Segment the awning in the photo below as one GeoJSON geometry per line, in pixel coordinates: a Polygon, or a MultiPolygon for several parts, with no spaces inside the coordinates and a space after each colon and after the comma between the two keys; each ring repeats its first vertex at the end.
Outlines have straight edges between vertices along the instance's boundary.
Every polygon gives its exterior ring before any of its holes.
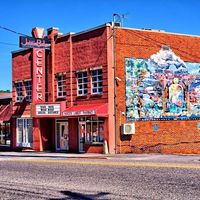
{"type": "Polygon", "coordinates": [[[81,105],[73,106],[68,108],[62,112],[62,116],[73,117],[86,116],[90,116],[107,117],[108,115],[108,103],[103,103],[105,104],[91,104],[81,105]]]}
{"type": "Polygon", "coordinates": [[[9,105],[1,105],[0,108],[0,120],[1,122],[5,122],[9,121],[12,115],[12,104],[7,104],[9,105]]]}

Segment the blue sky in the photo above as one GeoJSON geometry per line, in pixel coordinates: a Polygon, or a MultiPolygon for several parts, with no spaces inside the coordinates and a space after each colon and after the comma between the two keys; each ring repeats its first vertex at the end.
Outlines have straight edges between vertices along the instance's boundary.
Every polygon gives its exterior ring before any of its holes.
{"type": "MultiPolygon", "coordinates": [[[[125,14],[124,27],[162,29],[169,32],[173,32],[191,34],[200,35],[200,0],[36,0],[32,1],[22,0],[2,0],[0,6],[0,26],[8,28],[27,35],[31,35],[32,27],[43,27],[46,29],[52,27],[58,27],[60,31],[64,33],[71,32],[78,32],[103,24],[112,20],[112,13],[125,14]]],[[[19,35],[7,31],[0,28],[0,89],[11,89],[12,75],[12,69],[11,52],[19,49],[19,35]]]]}

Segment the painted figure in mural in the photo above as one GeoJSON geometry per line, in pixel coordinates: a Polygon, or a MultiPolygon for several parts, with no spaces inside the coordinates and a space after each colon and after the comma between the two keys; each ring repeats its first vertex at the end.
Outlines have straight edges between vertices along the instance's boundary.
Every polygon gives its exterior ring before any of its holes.
{"type": "Polygon", "coordinates": [[[182,85],[179,84],[179,80],[178,78],[174,78],[173,81],[174,82],[170,85],[169,90],[169,98],[170,102],[176,104],[177,106],[181,106],[183,99],[183,89],[182,85]]]}
{"type": "Polygon", "coordinates": [[[174,78],[172,83],[169,88],[169,95],[170,111],[172,113],[179,113],[179,115],[182,111],[182,109],[184,105],[184,90],[182,85],[180,83],[179,85],[179,80],[178,78],[174,78]]]}

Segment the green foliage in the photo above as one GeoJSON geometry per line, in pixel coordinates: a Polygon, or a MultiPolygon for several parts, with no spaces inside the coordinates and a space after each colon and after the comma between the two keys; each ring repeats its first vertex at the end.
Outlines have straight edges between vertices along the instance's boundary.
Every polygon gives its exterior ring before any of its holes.
{"type": "Polygon", "coordinates": [[[12,92],[10,90],[0,90],[1,93],[5,93],[12,92]]]}

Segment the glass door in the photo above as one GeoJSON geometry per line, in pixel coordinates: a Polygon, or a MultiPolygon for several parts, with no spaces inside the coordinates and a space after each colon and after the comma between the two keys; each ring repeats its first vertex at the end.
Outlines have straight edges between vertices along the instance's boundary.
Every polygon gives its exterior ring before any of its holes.
{"type": "Polygon", "coordinates": [[[85,137],[86,135],[86,122],[79,122],[79,152],[84,152],[85,137]]]}
{"type": "Polygon", "coordinates": [[[56,150],[65,151],[65,150],[69,150],[69,142],[68,127],[68,122],[57,122],[56,125],[56,150]]]}

